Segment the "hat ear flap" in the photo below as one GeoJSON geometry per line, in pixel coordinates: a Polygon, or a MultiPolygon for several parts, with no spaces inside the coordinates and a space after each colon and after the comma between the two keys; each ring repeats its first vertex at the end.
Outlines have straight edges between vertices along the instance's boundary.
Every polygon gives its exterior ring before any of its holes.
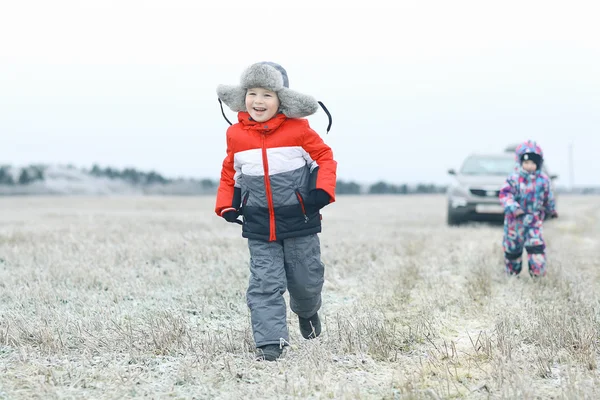
{"type": "Polygon", "coordinates": [[[246,90],[238,86],[222,85],[217,86],[217,94],[219,98],[224,103],[233,111],[236,112],[247,111],[245,104],[246,90]]]}
{"type": "Polygon", "coordinates": [[[277,93],[280,101],[280,111],[289,118],[303,118],[316,113],[319,107],[318,102],[311,96],[305,95],[286,88],[283,88],[277,93]]]}

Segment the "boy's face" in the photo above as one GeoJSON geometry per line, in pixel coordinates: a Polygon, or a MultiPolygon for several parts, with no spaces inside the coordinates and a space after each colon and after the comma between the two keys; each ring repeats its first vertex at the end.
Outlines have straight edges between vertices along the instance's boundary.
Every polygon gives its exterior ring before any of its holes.
{"type": "Polygon", "coordinates": [[[266,89],[260,88],[253,88],[247,90],[245,101],[246,108],[254,121],[261,122],[265,122],[275,116],[278,111],[280,103],[276,93],[266,89]]]}
{"type": "Polygon", "coordinates": [[[524,160],[522,163],[522,165],[523,169],[529,173],[534,173],[537,169],[537,165],[531,160],[524,160]]]}

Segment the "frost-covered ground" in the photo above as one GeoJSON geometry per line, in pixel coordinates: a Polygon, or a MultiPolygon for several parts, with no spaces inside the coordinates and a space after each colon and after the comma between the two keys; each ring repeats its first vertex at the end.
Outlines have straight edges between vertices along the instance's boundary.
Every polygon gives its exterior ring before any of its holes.
{"type": "Polygon", "coordinates": [[[228,224],[213,215],[213,197],[178,198],[172,197],[0,197],[0,399],[63,398],[399,398],[599,398],[600,282],[600,197],[560,197],[560,219],[548,222],[545,229],[548,245],[549,277],[535,282],[526,274],[519,279],[506,279],[502,270],[501,225],[475,224],[457,228],[446,227],[444,197],[339,197],[338,202],[324,210],[323,259],[326,265],[322,337],[309,342],[300,337],[295,314],[288,315],[292,345],[278,363],[255,362],[245,293],[248,276],[248,252],[237,225],[228,224]]]}

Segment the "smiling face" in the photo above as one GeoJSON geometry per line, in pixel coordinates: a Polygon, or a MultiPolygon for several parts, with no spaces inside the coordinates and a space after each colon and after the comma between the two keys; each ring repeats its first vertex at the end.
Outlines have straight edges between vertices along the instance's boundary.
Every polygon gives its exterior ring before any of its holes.
{"type": "Polygon", "coordinates": [[[247,90],[245,101],[246,108],[253,120],[260,122],[264,122],[270,119],[277,114],[280,103],[277,95],[275,92],[261,88],[252,88],[247,90]]]}

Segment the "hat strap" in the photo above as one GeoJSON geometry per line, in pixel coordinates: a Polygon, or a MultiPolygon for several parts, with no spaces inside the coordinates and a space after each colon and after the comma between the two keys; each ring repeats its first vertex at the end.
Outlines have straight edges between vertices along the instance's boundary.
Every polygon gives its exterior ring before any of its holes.
{"type": "MultiPolygon", "coordinates": [[[[318,101],[318,103],[322,108],[325,112],[327,114],[328,118],[327,134],[328,134],[332,125],[332,117],[330,113],[324,104],[320,101],[318,101]]],[[[229,124],[229,125],[233,125],[232,124],[226,116],[223,107],[222,102],[220,98],[218,98],[218,102],[219,102],[222,114],[224,118],[229,124]]]]}
{"type": "Polygon", "coordinates": [[[327,129],[327,134],[329,133],[332,123],[332,117],[330,113],[323,103],[320,101],[318,101],[318,103],[323,109],[327,115],[329,121],[327,129]]]}
{"type": "Polygon", "coordinates": [[[225,114],[224,111],[222,104],[222,102],[220,98],[218,98],[218,99],[220,106],[222,114],[225,119],[229,124],[229,125],[233,125],[232,124],[228,119],[225,114]]]}

